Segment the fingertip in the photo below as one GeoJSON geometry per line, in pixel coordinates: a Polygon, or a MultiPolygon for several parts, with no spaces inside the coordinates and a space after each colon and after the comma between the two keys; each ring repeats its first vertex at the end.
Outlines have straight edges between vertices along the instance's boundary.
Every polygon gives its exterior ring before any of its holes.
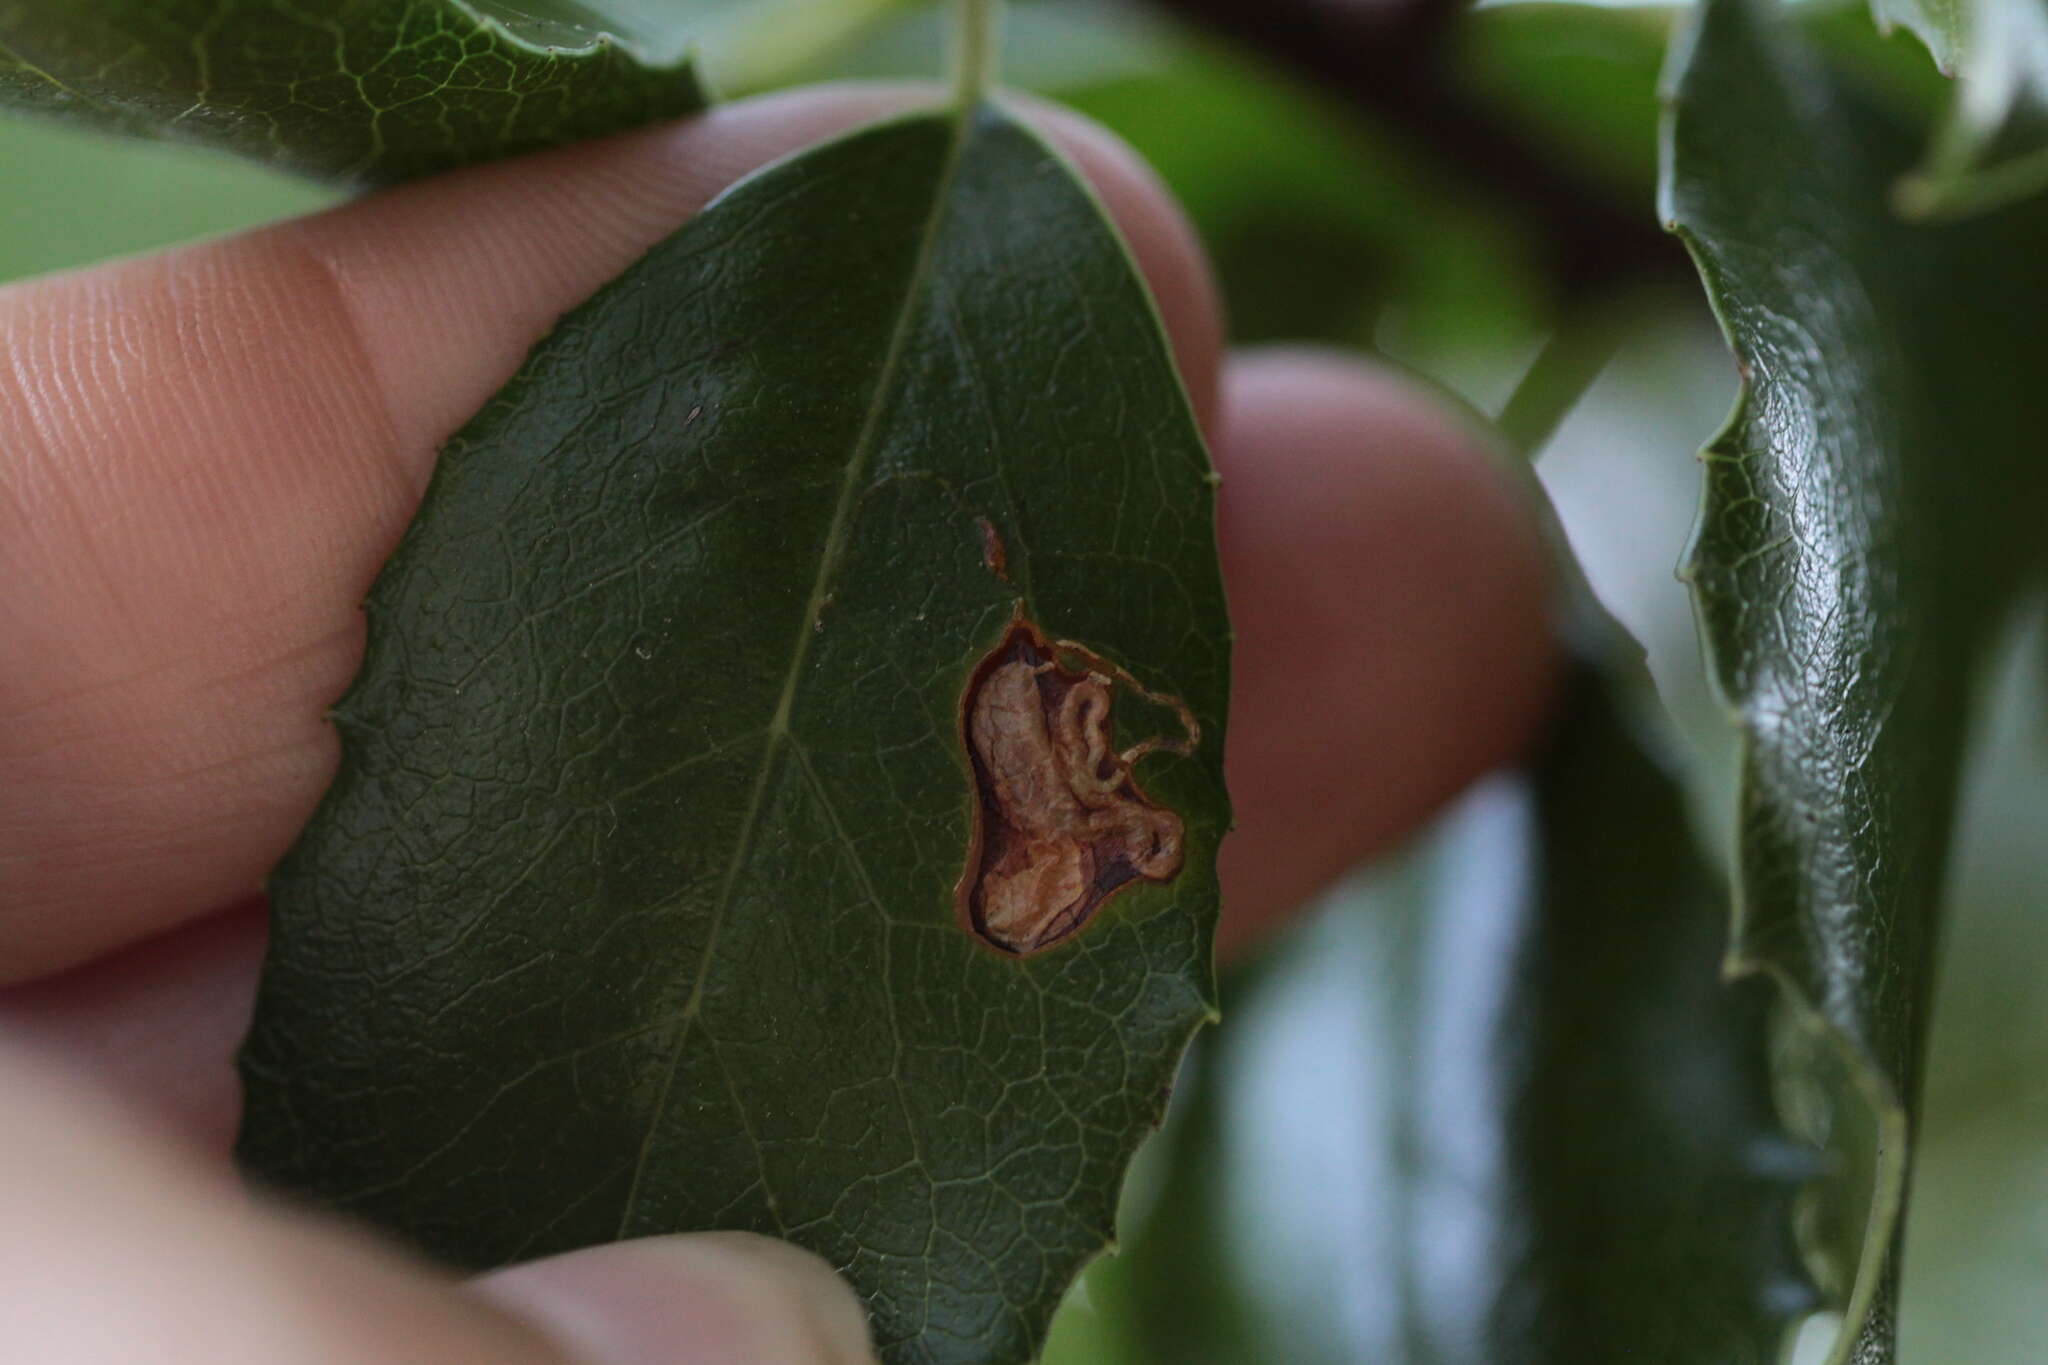
{"type": "Polygon", "coordinates": [[[168,933],[106,958],[25,986],[0,989],[0,1028],[9,1038],[45,1052],[106,1085],[197,1150],[219,1152],[231,1147],[243,1099],[234,1061],[236,1048],[247,1031],[267,927],[265,906],[254,903],[168,933]]]}
{"type": "Polygon", "coordinates": [[[534,1324],[586,1365],[721,1365],[742,1360],[752,1365],[873,1365],[865,1312],[848,1286],[823,1260],[789,1243],[746,1233],[718,1232],[652,1238],[584,1250],[495,1272],[474,1285],[499,1308],[534,1324]]]}
{"type": "Polygon", "coordinates": [[[0,1093],[7,1096],[7,1121],[0,1130],[0,1280],[7,1285],[6,1358],[58,1365],[148,1360],[154,1365],[325,1365],[367,1361],[406,1365],[488,1361],[495,1365],[565,1365],[560,1355],[527,1324],[487,1310],[443,1275],[356,1231],[250,1200],[221,1163],[202,1163],[82,1077],[0,1045],[0,1093]]]}
{"type": "Polygon", "coordinates": [[[388,1365],[738,1365],[873,1365],[864,1315],[852,1292],[823,1261],[789,1244],[735,1232],[654,1238],[568,1254],[490,1275],[466,1285],[347,1224],[274,1206],[239,1189],[227,1169],[163,1139],[142,1115],[84,1077],[0,1039],[0,1091],[8,1100],[0,1135],[0,1276],[7,1285],[6,1357],[62,1365],[146,1359],[159,1365],[324,1365],[377,1360],[388,1365]]]}
{"type": "Polygon", "coordinates": [[[1224,947],[1240,946],[1350,867],[1413,831],[1471,780],[1522,755],[1537,737],[1560,664],[1553,628],[1553,576],[1539,523],[1483,434],[1418,385],[1389,369],[1326,351],[1279,348],[1242,354],[1226,367],[1218,463],[1223,476],[1220,535],[1236,641],[1228,774],[1240,821],[1219,859],[1225,897],[1224,947]]]}

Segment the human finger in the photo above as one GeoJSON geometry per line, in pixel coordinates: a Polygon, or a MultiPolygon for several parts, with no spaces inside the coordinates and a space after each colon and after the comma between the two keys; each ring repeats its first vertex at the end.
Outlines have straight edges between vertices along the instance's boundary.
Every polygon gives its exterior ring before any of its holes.
{"type": "Polygon", "coordinates": [[[1225,907],[1220,947],[1240,949],[1347,869],[1410,833],[1473,779],[1522,755],[1536,737],[1559,672],[1549,556],[1538,522],[1484,438],[1423,387],[1386,368],[1326,351],[1274,348],[1238,355],[1226,365],[1216,456],[1223,478],[1221,545],[1236,641],[1226,770],[1238,824],[1219,855],[1225,907]]]}
{"type": "Polygon", "coordinates": [[[822,1262],[790,1246],[735,1234],[659,1238],[572,1254],[510,1271],[472,1287],[349,1228],[248,1198],[226,1172],[165,1144],[109,1098],[0,1042],[0,1090],[9,1100],[0,1129],[0,1313],[11,1358],[61,1365],[144,1359],[164,1365],[461,1365],[731,1365],[861,1365],[872,1360],[863,1316],[853,1295],[822,1262]]]}

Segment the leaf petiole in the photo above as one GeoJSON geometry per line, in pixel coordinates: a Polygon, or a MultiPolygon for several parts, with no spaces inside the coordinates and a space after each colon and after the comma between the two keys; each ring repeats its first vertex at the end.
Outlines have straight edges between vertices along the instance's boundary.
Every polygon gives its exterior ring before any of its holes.
{"type": "Polygon", "coordinates": [[[952,76],[957,107],[966,111],[980,101],[995,80],[1000,33],[1000,0],[959,0],[958,19],[953,31],[952,76]]]}

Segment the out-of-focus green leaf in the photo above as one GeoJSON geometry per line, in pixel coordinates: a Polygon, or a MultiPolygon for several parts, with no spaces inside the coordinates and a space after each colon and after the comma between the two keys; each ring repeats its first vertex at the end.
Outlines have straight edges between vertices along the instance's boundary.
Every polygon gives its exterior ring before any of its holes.
{"type": "Polygon", "coordinates": [[[2040,813],[2048,799],[2048,677],[2041,668],[2045,618],[2036,599],[2026,629],[2005,640],[1968,754],[1949,901],[1913,1184],[1913,1214],[1903,1250],[1911,1287],[1901,1312],[1900,1356],[1912,1362],[2018,1362],[2036,1359],[2048,1341],[2048,1301],[2038,1292],[2048,1232],[2048,1017],[2039,1007],[2039,983],[2048,948],[2042,889],[2048,886],[2048,851],[2040,837],[2040,813]]]}
{"type": "Polygon", "coordinates": [[[390,181],[577,140],[699,110],[705,102],[685,52],[705,0],[664,5],[641,0],[352,0],[303,5],[282,0],[0,0],[0,105],[74,119],[105,130],[201,143],[316,176],[348,182],[390,181]]]}
{"type": "Polygon", "coordinates": [[[737,187],[553,330],[517,377],[445,450],[419,516],[371,595],[367,662],[335,716],[346,746],[342,775],[272,884],[275,929],[245,1070],[244,1159],[259,1173],[389,1226],[459,1264],[486,1265],[626,1235],[721,1226],[785,1235],[826,1255],[868,1299],[885,1361],[1001,1364],[1031,1359],[1072,1276],[1106,1244],[1126,1162],[1160,1114],[1181,1050],[1210,1009],[1215,850],[1229,817],[1220,773],[1229,645],[1211,521],[1215,481],[1143,285],[1096,204],[1063,163],[1015,121],[988,109],[884,124],[775,165],[737,187]],[[1001,955],[963,925],[955,888],[988,848],[996,811],[1056,888],[1066,866],[1108,899],[1076,935],[1031,957],[1001,955]],[[1101,694],[1067,693],[1057,668],[999,675],[1039,696],[1055,733],[1100,740],[1114,698],[1118,755],[1015,734],[1002,751],[962,733],[1016,612],[1039,624],[1063,669],[1089,664],[1101,694]],[[987,795],[999,751],[1016,803],[987,795]],[[1157,819],[1123,822],[1147,796],[1157,819]]]}
{"type": "Polygon", "coordinates": [[[1356,120],[1233,53],[1185,38],[1175,38],[1152,71],[1060,91],[1060,98],[1116,130],[1157,169],[1196,221],[1217,262],[1235,337],[1247,341],[1311,337],[1377,348],[1391,346],[1415,361],[1473,343],[1512,347],[1535,333],[1541,287],[1520,243],[1484,207],[1464,197],[1435,169],[1405,156],[1356,120]]]}
{"type": "Polygon", "coordinates": [[[1672,9],[1543,2],[1499,4],[1474,9],[1455,29],[1455,68],[1474,93],[1545,135],[1547,141],[1603,172],[1619,186],[1641,194],[1643,204],[1652,203],[1657,165],[1658,80],[1675,16],[1672,9]]]}
{"type": "Polygon", "coordinates": [[[1881,27],[1903,26],[1918,35],[1942,71],[1954,73],[1967,47],[1976,0],[1871,0],[1871,10],[1881,27]]]}
{"type": "Polygon", "coordinates": [[[1473,904],[1435,918],[1425,978],[1439,984],[1420,1030],[1455,1035],[1465,1010],[1480,1009],[1485,1031],[1464,1049],[1463,1065],[1418,1074],[1413,1242],[1417,1359],[1430,1365],[1563,1365],[1654,1360],[1669,1365],[1769,1365],[1789,1327],[1819,1302],[1793,1242],[1793,1196],[1817,1171],[1815,1155],[1779,1130],[1768,1083],[1768,991],[1724,982],[1725,890],[1696,847],[1679,787],[1640,738],[1614,683],[1582,674],[1532,775],[1525,852],[1532,887],[1517,924],[1484,926],[1498,908],[1473,904]],[[1464,951],[1491,942],[1502,958],[1467,977],[1464,951]]]}
{"type": "Polygon", "coordinates": [[[1899,204],[1915,216],[1959,216],[1994,208],[2048,189],[2048,8],[2038,0],[1871,0],[1879,24],[1908,28],[1924,43],[1939,69],[1958,78],[1950,109],[1922,164],[1900,182],[1899,204]]]}
{"type": "MultiPolygon", "coordinates": [[[[1042,93],[1054,93],[1143,72],[1158,66],[1176,31],[1140,0],[1025,0],[1005,7],[1000,74],[1006,84],[1042,93]]],[[[947,40],[953,0],[897,0],[894,13],[833,51],[822,53],[811,67],[782,72],[783,83],[836,79],[886,79],[928,65],[947,40]]]]}
{"type": "Polygon", "coordinates": [[[1795,1007],[1782,1088],[1803,1133],[1831,1146],[1839,1171],[1806,1210],[1809,1250],[1851,1323],[1832,1359],[1877,1365],[1894,1359],[1896,1248],[1905,1193],[1910,1116],[1918,1087],[1964,718],[1986,646],[2039,557],[2037,519],[2048,475],[2037,449],[2044,407],[2034,361],[2048,351],[2048,202],[2038,199],[1956,225],[1905,225],[1890,211],[1890,189],[1921,137],[1838,76],[1769,7],[1752,0],[1710,0],[1680,68],[1668,146],[1666,215],[1690,245],[1746,376],[1745,399],[1707,453],[1706,503],[1688,568],[1720,687],[1738,712],[1746,743],[1740,813],[1737,966],[1777,976],[1795,1007]]]}
{"type": "Polygon", "coordinates": [[[1339,1365],[1365,1359],[1383,1365],[1771,1365],[1787,1327],[1818,1302],[1794,1244],[1793,1199],[1817,1158],[1777,1127],[1768,1078],[1768,987],[1724,983],[1725,893],[1695,847],[1680,790],[1644,745],[1614,683],[1581,673],[1532,775],[1484,789],[1422,857],[1365,901],[1310,929],[1313,943],[1231,997],[1232,1028],[1215,1040],[1193,1082],[1198,1108],[1173,1135],[1185,1153],[1120,1267],[1144,1337],[1144,1365],[1339,1365]]]}
{"type": "Polygon", "coordinates": [[[1900,203],[1908,212],[1928,216],[1956,216],[1990,209],[2048,190],[2048,9],[2035,0],[1975,0],[1973,26],[1951,110],[1921,166],[1901,184],[1900,203]]]}
{"type": "MultiPolygon", "coordinates": [[[[896,15],[919,9],[930,0],[725,0],[716,18],[705,26],[699,38],[699,57],[720,91],[736,97],[811,80],[820,67],[836,63],[844,52],[865,48],[871,35],[896,15]]],[[[944,30],[956,16],[958,0],[943,0],[942,11],[914,49],[892,54],[898,59],[869,74],[899,79],[907,75],[924,76],[938,69],[939,54],[949,40],[944,30]]]]}
{"type": "MultiPolygon", "coordinates": [[[[1034,0],[1009,11],[1003,79],[1060,101],[1105,124],[1134,147],[1160,174],[1197,228],[1217,269],[1236,340],[1314,339],[1391,352],[1418,364],[1479,354],[1511,367],[1540,332],[1541,286],[1526,248],[1490,207],[1463,193],[1443,171],[1403,152],[1383,133],[1263,65],[1160,19],[1144,7],[1107,0],[1034,0]]],[[[809,76],[873,76],[899,73],[935,49],[943,7],[930,5],[882,28],[809,76]]]]}
{"type": "Polygon", "coordinates": [[[1369,901],[1342,907],[1253,979],[1229,984],[1232,1027],[1210,1043],[1193,1078],[1195,1109],[1180,1111],[1165,1195],[1141,1225],[1117,1277],[1144,1332],[1146,1365],[1333,1365],[1367,1359],[1378,1365],[1771,1365],[1788,1327],[1820,1301],[1795,1242],[1794,1200],[1819,1169],[1818,1154],[1783,1131],[1771,1093],[1771,990],[1723,979],[1727,890],[1697,845],[1682,791],[1661,760],[1640,654],[1568,564],[1573,636],[1594,662],[1576,671],[1555,729],[1527,775],[1483,789],[1405,870],[1380,874],[1369,901]]]}
{"type": "Polygon", "coordinates": [[[1062,99],[1114,129],[1154,165],[1195,220],[1216,263],[1236,340],[1314,339],[1382,351],[1428,369],[1446,358],[1511,357],[1539,334],[1542,286],[1525,245],[1484,206],[1463,195],[1446,177],[1314,96],[1224,50],[1180,38],[1156,70],[1059,92],[1062,99]]]}
{"type": "Polygon", "coordinates": [[[245,228],[324,207],[339,197],[332,189],[237,159],[185,146],[106,136],[50,120],[0,117],[0,165],[10,186],[33,186],[33,192],[0,196],[0,282],[245,228]]]}
{"type": "Polygon", "coordinates": [[[1827,64],[1874,102],[1882,104],[1893,119],[1917,127],[1938,125],[1952,101],[1957,86],[1930,63],[1924,46],[1910,34],[1897,30],[1882,32],[1872,23],[1866,8],[1853,4],[1792,5],[1788,14],[1803,36],[1821,51],[1827,64]]]}
{"type": "MultiPolygon", "coordinates": [[[[1284,1360],[1290,1365],[1403,1365],[1396,1322],[1390,1316],[1402,1181],[1394,1145],[1404,1036],[1400,1004],[1406,992],[1414,896],[1425,879],[1408,857],[1389,861],[1343,886],[1261,958],[1225,976],[1226,1028],[1204,1039],[1184,1070],[1171,1121],[1140,1162],[1163,1164],[1155,1196],[1132,1222],[1125,1248],[1089,1273],[1098,1312],[1117,1315],[1132,1328],[1126,1365],[1243,1365],[1284,1360]]],[[[1045,1365],[1079,1365],[1050,1357],[1045,1365]]]]}

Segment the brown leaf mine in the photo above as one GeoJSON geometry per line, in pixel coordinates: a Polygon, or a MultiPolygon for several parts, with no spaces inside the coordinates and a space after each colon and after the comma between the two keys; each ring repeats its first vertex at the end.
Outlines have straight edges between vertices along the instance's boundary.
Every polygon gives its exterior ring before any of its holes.
{"type": "Polygon", "coordinates": [[[1007,551],[1000,533],[987,517],[976,517],[976,524],[982,538],[984,566],[998,579],[1006,583],[1010,582],[1007,567],[1007,551]]]}
{"type": "Polygon", "coordinates": [[[1179,701],[1145,692],[1122,670],[1070,642],[1051,643],[1022,615],[972,674],[962,702],[962,724],[976,788],[975,831],[955,898],[966,926],[996,949],[1019,956],[1041,952],[1080,930],[1113,895],[1136,881],[1167,882],[1181,871],[1184,824],[1178,815],[1153,803],[1137,785],[1131,766],[1154,748],[1189,753],[1198,738],[1193,718],[1179,701]],[[1120,754],[1113,748],[1113,706],[1118,682],[1175,710],[1188,732],[1183,740],[1148,740],[1120,754]],[[1063,666],[1062,655],[1077,659],[1079,669],[1063,666]]]}

